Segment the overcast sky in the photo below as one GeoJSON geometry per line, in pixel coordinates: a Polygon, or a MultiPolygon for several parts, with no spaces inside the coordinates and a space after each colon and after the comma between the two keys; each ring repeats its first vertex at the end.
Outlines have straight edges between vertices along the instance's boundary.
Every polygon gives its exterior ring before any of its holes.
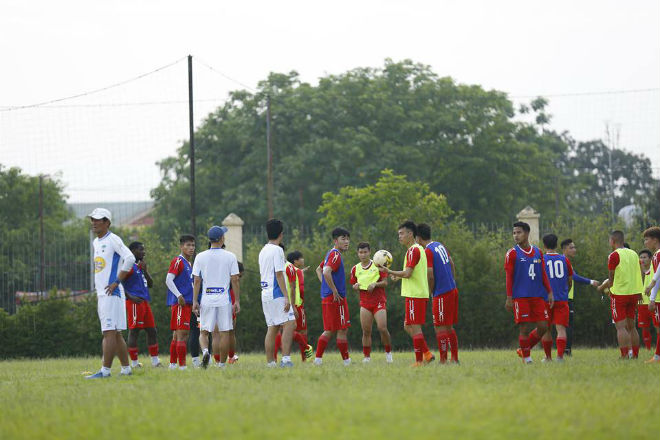
{"type": "MultiPolygon", "coordinates": [[[[568,130],[579,140],[602,137],[606,121],[620,132],[619,147],[651,157],[658,176],[660,171],[660,1],[633,2],[593,0],[543,2],[537,1],[263,1],[86,1],[4,0],[0,5],[0,48],[4,59],[0,85],[0,107],[27,105],[85,92],[140,75],[189,55],[215,68],[215,72],[196,64],[197,122],[230,91],[241,87],[221,76],[218,71],[251,87],[272,71],[298,71],[304,80],[314,83],[319,76],[364,66],[382,66],[384,58],[409,59],[431,65],[440,76],[452,76],[456,81],[507,91],[518,103],[538,94],[550,97],[555,129],[568,130]]],[[[186,103],[161,102],[186,100],[184,60],[175,65],[141,80],[88,97],[63,101],[47,108],[0,111],[0,164],[23,167],[28,173],[60,173],[72,201],[142,200],[159,180],[154,161],[174,153],[179,141],[187,137],[186,103]]]]}

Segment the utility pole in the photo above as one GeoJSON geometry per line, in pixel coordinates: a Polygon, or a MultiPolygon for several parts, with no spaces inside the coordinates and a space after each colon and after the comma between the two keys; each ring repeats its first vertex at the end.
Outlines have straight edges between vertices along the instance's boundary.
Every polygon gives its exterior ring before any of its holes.
{"type": "Polygon", "coordinates": [[[267,155],[268,166],[267,164],[267,200],[268,218],[270,219],[274,218],[273,201],[273,186],[272,163],[272,147],[271,143],[272,139],[271,134],[271,105],[269,94],[266,98],[267,111],[266,126],[267,155]]]}
{"type": "Polygon", "coordinates": [[[194,133],[193,101],[193,78],[192,55],[188,55],[188,74],[189,118],[189,139],[190,151],[189,155],[190,161],[190,188],[191,230],[191,234],[196,237],[197,232],[196,227],[195,188],[195,156],[194,133]]]}
{"type": "Polygon", "coordinates": [[[43,203],[43,179],[44,177],[41,173],[39,176],[39,201],[38,206],[39,214],[40,236],[40,252],[39,275],[39,295],[42,299],[45,294],[45,249],[44,226],[43,203]]]}

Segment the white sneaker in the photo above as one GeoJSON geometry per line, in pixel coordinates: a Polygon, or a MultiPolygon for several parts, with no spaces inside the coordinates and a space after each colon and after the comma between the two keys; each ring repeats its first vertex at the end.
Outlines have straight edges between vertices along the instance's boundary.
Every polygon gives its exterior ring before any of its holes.
{"type": "Polygon", "coordinates": [[[386,354],[386,362],[389,363],[393,363],[393,357],[391,352],[387,353],[386,354]]]}
{"type": "Polygon", "coordinates": [[[548,357],[544,358],[540,361],[543,363],[547,363],[552,362],[552,358],[546,358],[548,357]]]}
{"type": "Polygon", "coordinates": [[[351,365],[351,358],[348,358],[343,361],[344,366],[347,366],[351,365]]]}
{"type": "Polygon", "coordinates": [[[169,369],[172,370],[176,370],[178,366],[176,363],[170,363],[169,365],[169,369]]]}
{"type": "Polygon", "coordinates": [[[180,366],[179,369],[180,371],[184,371],[187,370],[187,366],[180,366]]]}
{"type": "Polygon", "coordinates": [[[272,362],[268,362],[266,366],[269,368],[275,368],[277,367],[277,363],[273,361],[272,362]]]}
{"type": "Polygon", "coordinates": [[[322,365],[322,358],[319,358],[317,357],[315,358],[313,363],[318,366],[322,365]]]}
{"type": "Polygon", "coordinates": [[[532,364],[533,362],[531,357],[528,357],[523,359],[523,363],[528,364],[532,364]]]}
{"type": "Polygon", "coordinates": [[[371,358],[370,357],[366,357],[361,361],[364,363],[369,363],[371,362],[371,358]]]}
{"type": "Polygon", "coordinates": [[[238,361],[239,357],[239,356],[235,354],[233,357],[234,362],[235,361],[238,361]]]}

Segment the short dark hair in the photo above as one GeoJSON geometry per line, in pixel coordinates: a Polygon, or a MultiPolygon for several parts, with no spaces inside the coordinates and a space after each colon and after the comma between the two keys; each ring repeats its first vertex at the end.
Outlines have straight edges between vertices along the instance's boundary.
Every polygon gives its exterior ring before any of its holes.
{"type": "Polygon", "coordinates": [[[303,257],[303,256],[302,252],[296,250],[291,252],[287,255],[287,261],[293,264],[295,261],[303,257]]]}
{"type": "Polygon", "coordinates": [[[630,249],[630,244],[626,242],[623,243],[624,248],[630,249]]]}
{"type": "Polygon", "coordinates": [[[542,240],[546,249],[554,250],[557,246],[558,238],[555,234],[551,233],[543,236],[542,240]]]}
{"type": "Polygon", "coordinates": [[[642,237],[645,237],[654,238],[660,241],[660,227],[656,226],[655,226],[647,228],[644,232],[642,237]]]}
{"type": "Polygon", "coordinates": [[[529,224],[525,222],[519,221],[514,223],[513,224],[513,228],[519,227],[520,228],[529,233],[531,229],[529,224]]]}
{"type": "Polygon", "coordinates": [[[421,223],[417,225],[417,235],[423,240],[430,240],[431,236],[431,228],[428,224],[424,223],[421,223]]]}
{"type": "Polygon", "coordinates": [[[360,242],[359,244],[358,242],[357,248],[358,250],[363,249],[367,249],[371,250],[370,245],[368,242],[360,242]]]}
{"type": "Polygon", "coordinates": [[[286,245],[285,247],[284,243],[280,243],[279,246],[283,249],[281,250],[286,251],[286,245]]]}
{"type": "Polygon", "coordinates": [[[640,251],[639,252],[640,257],[643,254],[647,254],[647,255],[650,259],[652,256],[652,255],[651,251],[647,249],[644,249],[640,251]]]}
{"type": "Polygon", "coordinates": [[[624,244],[624,235],[623,231],[619,230],[615,230],[610,233],[610,237],[616,242],[619,243],[624,244]]]}
{"type": "Polygon", "coordinates": [[[266,228],[267,236],[269,240],[274,240],[278,238],[283,231],[283,222],[277,219],[271,219],[266,222],[266,228]]]}
{"type": "Polygon", "coordinates": [[[189,242],[195,242],[196,240],[194,236],[190,234],[182,234],[179,239],[179,243],[182,244],[189,242]]]}
{"type": "Polygon", "coordinates": [[[331,233],[333,240],[343,236],[350,237],[350,233],[347,229],[340,227],[336,227],[338,228],[333,229],[332,233],[331,233]]]}
{"type": "Polygon", "coordinates": [[[399,225],[398,229],[402,229],[403,228],[407,229],[411,231],[416,238],[417,234],[417,226],[413,221],[409,220],[406,221],[399,225]]]}
{"type": "Polygon", "coordinates": [[[238,266],[239,272],[240,273],[244,272],[245,268],[244,269],[244,264],[242,262],[238,262],[238,266]]]}
{"type": "Polygon", "coordinates": [[[570,245],[574,241],[570,238],[566,238],[568,239],[564,239],[560,244],[561,248],[563,249],[570,245]]]}
{"type": "Polygon", "coordinates": [[[131,243],[128,245],[129,250],[133,251],[142,246],[144,246],[143,242],[135,241],[131,243]]]}

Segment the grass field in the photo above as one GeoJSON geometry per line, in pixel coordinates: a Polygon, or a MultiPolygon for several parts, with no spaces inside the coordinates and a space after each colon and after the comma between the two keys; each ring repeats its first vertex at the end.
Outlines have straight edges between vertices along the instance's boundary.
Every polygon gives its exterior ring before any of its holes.
{"type": "Polygon", "coordinates": [[[118,377],[118,364],[113,365],[113,377],[105,380],[84,380],[81,371],[98,369],[100,360],[93,358],[1,361],[0,366],[0,439],[37,438],[61,439],[152,438],[174,439],[237,438],[441,438],[577,438],[656,438],[660,413],[660,365],[617,360],[618,350],[578,349],[566,363],[541,364],[539,351],[534,352],[536,364],[523,366],[513,351],[462,351],[461,366],[431,365],[416,369],[409,368],[412,353],[395,353],[395,364],[386,365],[383,353],[374,353],[372,364],[363,365],[356,352],[352,366],[344,367],[337,352],[328,353],[322,367],[297,363],[293,369],[266,369],[263,355],[242,355],[238,363],[225,369],[174,371],[145,367],[130,377],[118,377]]]}

